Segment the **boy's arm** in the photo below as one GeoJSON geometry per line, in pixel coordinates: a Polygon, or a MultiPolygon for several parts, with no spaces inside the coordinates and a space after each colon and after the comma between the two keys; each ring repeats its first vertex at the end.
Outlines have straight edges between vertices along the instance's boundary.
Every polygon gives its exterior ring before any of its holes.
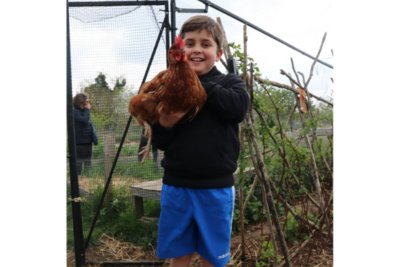
{"type": "Polygon", "coordinates": [[[174,126],[185,116],[187,112],[176,112],[166,113],[158,110],[160,117],[157,123],[152,127],[153,135],[153,143],[157,148],[162,150],[166,150],[169,144],[174,136],[174,126]]]}
{"type": "Polygon", "coordinates": [[[170,143],[174,136],[174,129],[172,128],[166,128],[162,126],[158,123],[156,123],[156,124],[152,126],[152,144],[159,149],[165,151],[170,143]]]}
{"type": "Polygon", "coordinates": [[[249,106],[249,95],[245,89],[245,85],[243,81],[236,75],[229,75],[229,82],[223,86],[212,81],[202,82],[203,86],[207,93],[207,105],[213,110],[220,116],[224,119],[234,123],[239,123],[244,120],[247,111],[249,106]]]}
{"type": "Polygon", "coordinates": [[[152,128],[153,134],[153,144],[158,148],[161,150],[165,150],[166,149],[173,138],[174,134],[174,127],[176,123],[177,123],[185,116],[186,112],[165,113],[165,112],[160,111],[159,116],[160,114],[159,122],[155,124],[152,128]]]}

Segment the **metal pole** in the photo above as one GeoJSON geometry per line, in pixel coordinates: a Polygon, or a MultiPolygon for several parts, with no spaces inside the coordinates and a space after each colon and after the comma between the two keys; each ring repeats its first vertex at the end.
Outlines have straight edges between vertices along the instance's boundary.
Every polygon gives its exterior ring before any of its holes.
{"type": "Polygon", "coordinates": [[[71,201],[72,209],[73,226],[74,238],[75,260],[76,267],[81,267],[85,262],[85,255],[83,247],[84,240],[83,237],[83,233],[81,211],[79,199],[79,186],[76,168],[76,157],[75,134],[73,113],[72,100],[72,89],[71,66],[70,39],[69,16],[69,12],[68,1],[67,3],[67,89],[67,101],[66,105],[67,109],[67,120],[68,140],[68,144],[70,173],[71,195],[72,203],[71,201]]]}
{"type": "Polygon", "coordinates": [[[176,5],[175,0],[171,0],[170,7],[171,5],[171,41],[173,42],[175,41],[176,33],[176,5]]]}
{"type": "Polygon", "coordinates": [[[107,192],[112,176],[114,170],[120,153],[130,125],[132,118],[130,115],[121,141],[115,157],[109,174],[99,204],[89,232],[85,245],[85,250],[87,249],[96,223],[107,192]]]}
{"type": "Polygon", "coordinates": [[[168,4],[165,5],[166,18],[164,22],[167,24],[165,26],[166,30],[165,34],[166,36],[166,67],[170,66],[169,65],[168,57],[168,53],[170,45],[170,40],[171,26],[169,21],[169,17],[170,13],[168,4]]]}
{"type": "Polygon", "coordinates": [[[197,0],[199,1],[231,17],[245,24],[262,33],[283,44],[304,55],[332,69],[333,69],[333,66],[319,59],[318,59],[307,53],[290,44],[279,38],[269,33],[248,21],[243,19],[240,17],[228,11],[217,5],[216,5],[211,2],[207,0],[197,0]]]}
{"type": "Polygon", "coordinates": [[[168,1],[89,1],[85,2],[70,2],[67,4],[71,7],[86,7],[90,6],[95,7],[118,6],[129,6],[158,5],[168,4],[168,1]]]}
{"type": "MultiPolygon", "coordinates": [[[[168,22],[168,14],[166,14],[164,18],[164,20],[161,28],[157,37],[156,42],[151,55],[150,58],[149,62],[146,69],[142,82],[142,84],[145,82],[153,60],[161,38],[163,31],[166,26],[168,22]]],[[[167,49],[167,53],[168,55],[168,51],[167,49]]]]}
{"type": "MultiPolygon", "coordinates": [[[[85,245],[85,250],[87,249],[96,223],[107,192],[112,176],[114,170],[125,139],[131,122],[132,120],[132,116],[129,116],[122,138],[115,157],[109,174],[97,209],[96,213],[93,219],[92,223],[85,245]]],[[[166,23],[168,19],[168,14],[166,14],[164,20],[163,24],[161,28],[154,47],[147,67],[142,81],[142,85],[144,83],[146,79],[154,57],[156,51],[158,46],[161,39],[162,33],[165,27],[166,23]]]]}

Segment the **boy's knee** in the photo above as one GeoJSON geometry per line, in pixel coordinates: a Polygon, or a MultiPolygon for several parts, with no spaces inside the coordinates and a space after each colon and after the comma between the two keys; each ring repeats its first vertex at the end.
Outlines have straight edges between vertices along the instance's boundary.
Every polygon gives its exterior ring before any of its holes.
{"type": "Polygon", "coordinates": [[[170,267],[188,267],[190,264],[193,254],[191,254],[189,255],[183,256],[171,259],[170,267]]]}
{"type": "Polygon", "coordinates": [[[213,265],[202,257],[200,257],[201,265],[203,267],[214,267],[213,265]]]}

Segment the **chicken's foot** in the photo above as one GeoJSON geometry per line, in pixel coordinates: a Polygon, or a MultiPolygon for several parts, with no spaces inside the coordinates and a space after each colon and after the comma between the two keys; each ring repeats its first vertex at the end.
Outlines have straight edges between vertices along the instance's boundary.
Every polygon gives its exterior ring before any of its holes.
{"type": "Polygon", "coordinates": [[[152,130],[150,124],[144,121],[143,124],[144,128],[144,132],[143,134],[146,139],[147,139],[147,143],[145,147],[139,152],[139,155],[143,155],[141,162],[142,164],[144,161],[144,160],[149,158],[149,155],[152,138],[152,130]]]}

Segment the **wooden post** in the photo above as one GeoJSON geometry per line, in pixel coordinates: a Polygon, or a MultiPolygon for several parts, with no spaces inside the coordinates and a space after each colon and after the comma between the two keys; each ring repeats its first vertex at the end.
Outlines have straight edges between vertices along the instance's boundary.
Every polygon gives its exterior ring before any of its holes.
{"type": "Polygon", "coordinates": [[[143,197],[138,196],[134,196],[134,211],[136,215],[137,218],[141,218],[144,214],[144,208],[143,197]]]}
{"type": "MultiPolygon", "coordinates": [[[[272,196],[272,193],[270,183],[270,178],[265,167],[264,160],[262,153],[256,138],[256,131],[254,127],[253,122],[252,110],[253,106],[252,97],[253,91],[251,87],[252,83],[248,80],[247,75],[247,43],[248,39],[247,34],[247,27],[245,24],[243,28],[244,46],[244,60],[243,74],[246,87],[250,95],[250,104],[249,111],[244,121],[244,124],[246,128],[246,135],[249,146],[254,152],[250,154],[256,173],[257,179],[263,184],[266,195],[267,215],[271,217],[271,221],[274,225],[277,233],[277,237],[280,243],[282,252],[286,263],[286,267],[292,267],[289,256],[288,249],[281,226],[280,225],[278,216],[272,196]]],[[[275,252],[277,252],[277,248],[275,244],[275,252]]],[[[271,228],[271,234],[273,231],[272,226],[271,228]]]]}

